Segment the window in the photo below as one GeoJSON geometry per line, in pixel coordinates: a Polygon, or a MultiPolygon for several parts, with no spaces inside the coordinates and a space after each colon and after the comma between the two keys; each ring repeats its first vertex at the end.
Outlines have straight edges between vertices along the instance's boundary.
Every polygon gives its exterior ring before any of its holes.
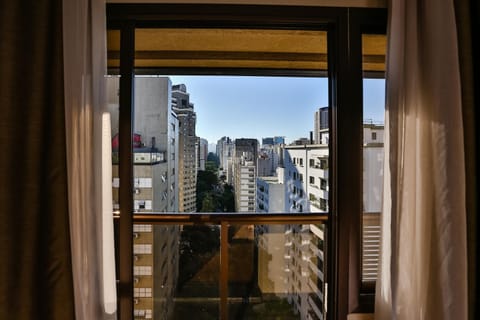
{"type": "Polygon", "coordinates": [[[325,190],[326,192],[327,188],[327,181],[324,179],[320,179],[320,189],[325,190]]]}
{"type": "Polygon", "coordinates": [[[309,183],[313,185],[315,184],[315,177],[311,176],[309,176],[309,183]]]}
{"type": "MultiPolygon", "coordinates": [[[[362,226],[361,233],[362,252],[361,261],[361,276],[363,291],[373,291],[377,275],[380,243],[380,226],[383,183],[383,163],[384,155],[383,140],[385,100],[385,83],[384,66],[379,65],[374,72],[365,73],[363,79],[363,104],[364,122],[363,126],[364,138],[362,151],[363,165],[363,210],[360,222],[362,226]]],[[[386,50],[386,37],[382,34],[367,33],[362,35],[362,47],[364,64],[363,68],[365,69],[366,56],[373,53],[371,43],[376,43],[376,52],[384,54],[386,50]]]]}
{"type": "MultiPolygon", "coordinates": [[[[119,72],[122,76],[119,85],[122,89],[120,93],[120,118],[127,118],[132,107],[131,103],[133,99],[128,99],[128,93],[137,92],[136,79],[132,77],[133,71],[158,74],[184,73],[188,70],[192,70],[200,74],[211,73],[240,74],[251,73],[257,76],[263,73],[269,73],[277,75],[306,74],[313,76],[321,74],[325,77],[331,73],[336,72],[335,76],[329,80],[330,93],[334,93],[329,99],[328,103],[332,111],[341,106],[345,112],[332,117],[336,121],[333,128],[328,128],[331,145],[323,144],[328,153],[321,156],[319,164],[324,171],[328,170],[330,151],[333,150],[335,163],[331,167],[336,171],[319,173],[326,182],[324,187],[330,189],[336,196],[337,202],[329,204],[328,199],[322,199],[309,192],[309,200],[316,200],[322,212],[317,211],[306,218],[302,215],[287,219],[279,215],[272,215],[275,224],[269,226],[263,218],[244,215],[240,212],[236,215],[229,216],[221,214],[199,214],[203,229],[190,229],[191,234],[201,234],[202,238],[211,240],[210,249],[203,253],[206,259],[221,256],[221,261],[230,261],[227,265],[221,265],[219,270],[212,270],[219,274],[219,283],[211,298],[218,298],[220,309],[215,307],[210,315],[214,318],[226,319],[229,311],[233,316],[237,313],[236,305],[228,305],[228,296],[233,292],[241,292],[246,288],[236,287],[239,279],[235,278],[229,278],[229,270],[240,270],[246,266],[234,258],[238,256],[231,245],[238,244],[238,249],[245,240],[240,241],[234,236],[254,234],[253,230],[258,227],[267,228],[274,234],[275,227],[284,227],[283,231],[277,232],[285,238],[284,247],[289,249],[290,239],[297,236],[301,238],[300,243],[307,240],[306,235],[324,234],[318,231],[313,231],[309,234],[311,225],[327,223],[328,235],[332,241],[328,241],[330,247],[329,252],[337,252],[348,253],[350,249],[342,250],[350,240],[339,239],[338,234],[344,234],[344,230],[349,230],[351,225],[356,227],[354,215],[359,214],[361,207],[358,203],[361,196],[361,190],[357,190],[356,184],[352,187],[351,179],[358,180],[360,176],[357,164],[361,163],[361,158],[354,146],[360,145],[354,128],[350,128],[346,125],[356,121],[362,123],[361,115],[356,112],[361,95],[356,91],[358,84],[350,73],[355,67],[346,58],[350,54],[345,54],[348,49],[355,50],[355,45],[348,43],[347,31],[352,33],[352,40],[357,36],[360,29],[353,18],[350,25],[348,18],[358,14],[362,17],[364,12],[343,8],[322,8],[282,7],[268,7],[256,6],[251,10],[242,11],[239,7],[217,6],[196,6],[191,7],[155,5],[139,6],[128,16],[132,24],[125,23],[123,13],[133,8],[126,6],[109,4],[109,25],[113,32],[109,37],[109,66],[111,70],[119,72]],[[197,35],[199,40],[213,30],[222,32],[223,28],[229,31],[238,32],[238,38],[252,33],[252,29],[262,34],[270,29],[279,33],[290,30],[302,30],[306,34],[320,32],[325,40],[329,37],[328,43],[335,46],[332,50],[322,54],[286,55],[294,58],[288,60],[290,64],[274,64],[281,59],[283,53],[276,52],[263,55],[263,59],[270,57],[275,57],[274,62],[260,59],[256,60],[251,58],[256,56],[251,52],[245,54],[234,50],[230,53],[226,50],[216,57],[226,56],[234,59],[212,59],[208,55],[215,55],[215,51],[206,51],[181,49],[177,51],[175,59],[170,59],[169,54],[173,52],[165,49],[148,52],[149,48],[140,46],[145,44],[158,45],[155,39],[161,39],[164,44],[169,36],[174,36],[177,44],[190,43],[179,41],[182,32],[186,30],[197,35]],[[116,32],[117,39],[123,38],[122,45],[110,50],[116,32]],[[343,224],[335,224],[338,219],[329,219],[328,215],[344,215],[346,219],[341,219],[343,224]],[[163,63],[161,69],[162,73],[155,73],[157,67],[148,64],[153,63],[163,63]],[[328,186],[329,176],[333,176],[339,179],[333,179],[338,185],[328,186]],[[307,68],[309,57],[316,57],[314,63],[307,68]],[[337,86],[337,82],[342,83],[344,79],[348,86],[337,86]],[[344,121],[347,115],[353,117],[353,121],[344,121]],[[336,24],[340,21],[346,24],[339,28],[336,24]],[[327,68],[327,64],[333,64],[336,68],[327,68]],[[246,65],[255,60],[256,66],[246,65]],[[342,175],[336,175],[337,171],[342,171],[342,175]],[[194,30],[185,27],[195,26],[194,30]],[[219,19],[225,16],[231,19],[219,19]],[[232,67],[231,63],[239,63],[232,67]],[[162,37],[154,36],[161,33],[162,37]],[[147,38],[148,42],[141,42],[147,38]],[[344,67],[338,69],[339,64],[344,67]],[[350,85],[356,90],[351,90],[350,85]],[[218,65],[212,65],[212,61],[218,65]],[[189,60],[192,65],[188,66],[189,60]],[[230,248],[226,246],[229,242],[230,248]]],[[[177,213],[173,215],[169,214],[161,216],[157,213],[151,215],[156,222],[161,234],[171,234],[166,247],[178,245],[180,252],[188,252],[191,248],[201,252],[202,248],[192,248],[196,243],[184,238],[183,242],[178,237],[186,234],[182,230],[189,230],[189,226],[196,221],[194,215],[182,214],[195,212],[178,206],[177,200],[188,198],[194,199],[194,195],[191,196],[167,192],[171,201],[157,212],[177,213]],[[163,221],[167,224],[163,225],[157,221],[163,221]],[[173,225],[172,230],[167,225],[173,225]]],[[[129,223],[134,206],[131,191],[128,175],[128,170],[119,168],[122,183],[118,192],[120,199],[122,214],[119,219],[119,266],[120,270],[119,279],[120,285],[127,286],[132,283],[131,272],[133,266],[131,262],[132,253],[139,244],[134,244],[132,239],[124,236],[126,231],[131,233],[132,227],[129,223]]],[[[337,260],[331,259],[332,264],[327,265],[324,274],[327,279],[323,282],[316,283],[324,288],[318,288],[324,295],[327,282],[330,293],[339,299],[323,299],[330,304],[328,308],[329,314],[325,313],[327,309],[325,305],[317,306],[321,314],[316,314],[312,309],[303,311],[301,305],[294,305],[292,310],[302,313],[302,317],[323,318],[327,316],[335,319],[338,314],[345,314],[349,312],[347,304],[349,292],[337,292],[338,287],[349,288],[348,279],[333,276],[336,269],[341,267],[343,270],[356,267],[351,265],[354,260],[343,257],[338,263],[347,263],[341,266],[335,264],[337,260]]],[[[187,159],[197,159],[194,155],[185,156],[181,154],[189,149],[179,149],[176,154],[172,149],[165,152],[171,154],[170,161],[179,164],[173,168],[167,163],[170,174],[167,178],[175,177],[178,181],[175,188],[181,192],[187,192],[195,189],[185,184],[187,180],[182,175],[186,172],[179,169],[187,159]]],[[[301,265],[300,260],[306,256],[303,251],[308,249],[292,246],[294,251],[286,251],[282,260],[286,257],[291,257],[292,262],[284,265],[285,272],[293,274],[307,274],[305,270],[291,270],[301,265]],[[293,254],[300,254],[299,258],[294,258],[293,254]]],[[[181,109],[190,109],[190,103],[181,103],[175,107],[177,112],[165,115],[168,119],[183,129],[187,126],[184,121],[179,120],[185,115],[181,109]]],[[[301,148],[312,149],[313,145],[309,147],[308,138],[299,138],[288,152],[300,154],[301,148]]],[[[120,121],[127,128],[121,126],[121,144],[128,145],[132,143],[125,132],[136,130],[128,127],[128,121],[120,121]]],[[[255,207],[255,203],[247,200],[234,203],[236,208],[248,210],[255,207]]],[[[293,279],[290,283],[296,292],[303,292],[304,283],[302,279],[293,279]]],[[[296,171],[301,169],[292,167],[293,179],[303,181],[303,174],[311,173],[305,167],[303,173],[296,171]]],[[[309,210],[312,206],[300,204],[293,200],[293,208],[302,213],[309,210]]],[[[248,161],[256,161],[259,155],[244,152],[245,167],[248,161]]],[[[191,201],[197,205],[208,207],[215,197],[205,197],[200,205],[197,201],[191,201]]],[[[266,263],[268,255],[266,251],[259,250],[257,259],[266,263]]],[[[219,159],[221,167],[226,168],[236,160],[231,159],[219,159]]],[[[124,166],[129,155],[125,152],[119,155],[120,161],[120,167],[124,166]]],[[[266,286],[273,279],[259,277],[263,271],[259,269],[257,275],[266,286]]],[[[171,310],[173,301],[173,290],[169,299],[164,310],[171,310]]],[[[303,167],[303,158],[296,155],[293,159],[293,164],[299,164],[303,167]]],[[[175,258],[169,257],[169,263],[179,266],[185,265],[175,258]]],[[[234,174],[225,176],[225,180],[232,182],[239,177],[234,174]]],[[[120,303],[124,305],[123,310],[129,310],[127,299],[119,299],[120,303]]],[[[309,182],[314,182],[320,178],[313,174],[309,178],[309,182]]],[[[256,241],[261,245],[262,241],[268,242],[268,238],[259,237],[256,241]]],[[[162,282],[168,287],[169,276],[165,275],[162,282]]],[[[230,37],[225,37],[219,44],[228,43],[228,39],[238,39],[230,37]]],[[[293,298],[293,302],[303,302],[299,295],[293,298]]],[[[136,290],[130,297],[137,296],[144,293],[136,290]]],[[[129,319],[128,315],[120,314],[120,320],[129,319]]],[[[379,14],[383,26],[385,12],[379,14]]],[[[183,139],[180,135],[174,142],[179,143],[183,139]]],[[[252,304],[255,299],[250,299],[246,306],[252,304]]],[[[289,40],[289,47],[295,47],[293,43],[289,40]]],[[[349,237],[354,237],[359,234],[352,233],[349,237]]],[[[142,219],[147,222],[147,218],[142,214],[142,219]]],[[[254,312],[244,309],[240,312],[254,312]]],[[[292,40],[299,39],[297,34],[292,40]]],[[[355,51],[351,52],[355,60],[355,51]]],[[[285,159],[289,159],[290,155],[285,155],[285,159]]],[[[191,261],[198,260],[190,256],[191,261]]],[[[256,172],[251,167],[249,172],[256,172]]],[[[133,215],[134,221],[139,216],[133,215]]],[[[156,141],[156,145],[160,145],[160,141],[156,141]]],[[[122,294],[129,295],[126,290],[122,294]]],[[[258,151],[258,146],[252,149],[258,151]]],[[[173,98],[171,104],[176,103],[173,98]]],[[[231,154],[235,152],[232,147],[231,154]]],[[[151,186],[156,187],[155,182],[151,186]]],[[[232,272],[236,275],[241,273],[232,272]]],[[[179,94],[183,91],[177,90],[179,94]]],[[[208,44],[213,42],[203,42],[208,44]]],[[[233,189],[238,192],[238,188],[233,189]]]]}

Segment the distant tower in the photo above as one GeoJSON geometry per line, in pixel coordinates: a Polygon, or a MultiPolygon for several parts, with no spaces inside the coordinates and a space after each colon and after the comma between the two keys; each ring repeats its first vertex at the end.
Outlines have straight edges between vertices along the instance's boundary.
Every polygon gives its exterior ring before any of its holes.
{"type": "Polygon", "coordinates": [[[186,86],[182,84],[172,86],[172,100],[173,110],[177,115],[179,123],[179,173],[179,212],[196,212],[196,175],[197,171],[196,152],[196,135],[195,131],[196,123],[196,116],[193,103],[190,103],[186,86]]]}
{"type": "Polygon", "coordinates": [[[329,117],[329,108],[327,107],[321,107],[315,112],[314,121],[314,143],[317,144],[328,144],[328,139],[329,117]]]}
{"type": "Polygon", "coordinates": [[[233,173],[234,171],[234,185],[236,201],[236,212],[255,212],[255,195],[257,171],[258,147],[258,140],[256,139],[241,138],[235,140],[233,173]]]}

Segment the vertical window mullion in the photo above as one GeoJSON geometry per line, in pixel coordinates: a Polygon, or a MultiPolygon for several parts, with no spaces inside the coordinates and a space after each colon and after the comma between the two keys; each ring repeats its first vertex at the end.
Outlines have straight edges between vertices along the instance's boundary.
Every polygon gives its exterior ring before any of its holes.
{"type": "Polygon", "coordinates": [[[220,281],[219,285],[220,297],[220,319],[228,319],[228,273],[229,269],[228,258],[228,246],[229,248],[228,239],[228,231],[229,225],[227,221],[222,221],[221,224],[220,250],[220,281]]]}
{"type": "Polygon", "coordinates": [[[133,194],[132,137],[133,132],[134,60],[135,41],[134,36],[135,33],[134,24],[131,20],[123,24],[121,29],[120,50],[120,72],[119,125],[119,175],[120,179],[119,194],[120,217],[119,224],[119,320],[128,320],[133,319],[133,194]]]}

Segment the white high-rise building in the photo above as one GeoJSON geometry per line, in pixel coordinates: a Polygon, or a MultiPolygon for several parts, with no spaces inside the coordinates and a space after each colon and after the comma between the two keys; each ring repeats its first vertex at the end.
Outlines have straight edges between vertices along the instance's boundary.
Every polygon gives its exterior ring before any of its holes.
{"type": "MultiPolygon", "coordinates": [[[[178,177],[176,173],[178,165],[178,121],[171,105],[171,84],[169,78],[136,77],[135,82],[135,108],[133,164],[134,184],[134,211],[143,213],[156,212],[178,212],[178,177]]],[[[144,224],[135,224],[133,228],[134,234],[134,315],[135,319],[153,318],[158,319],[167,319],[171,317],[173,301],[178,275],[179,247],[178,247],[180,231],[178,226],[155,226],[144,224]]],[[[113,138],[112,148],[115,162],[115,153],[118,147],[118,100],[119,78],[113,77],[107,79],[107,90],[108,104],[112,119],[112,134],[113,138]]],[[[118,165],[113,164],[113,192],[114,208],[118,199],[118,188],[120,182],[118,178],[118,165]]]]}
{"type": "Polygon", "coordinates": [[[329,107],[321,107],[315,112],[314,119],[314,144],[328,144],[329,132],[329,107]]]}
{"type": "Polygon", "coordinates": [[[296,145],[294,146],[286,146],[284,163],[285,169],[285,187],[286,208],[288,212],[296,213],[307,212],[324,213],[328,212],[328,146],[324,145],[296,145]]]}
{"type": "Polygon", "coordinates": [[[384,141],[384,125],[371,124],[364,124],[363,132],[364,137],[363,154],[364,172],[363,181],[363,207],[364,209],[362,223],[363,227],[362,238],[363,247],[362,254],[362,281],[375,281],[377,276],[379,250],[380,226],[380,216],[382,203],[383,185],[384,141]]]}
{"type": "Polygon", "coordinates": [[[255,212],[255,201],[256,179],[256,167],[254,161],[246,160],[250,157],[242,158],[236,161],[234,170],[235,176],[235,181],[234,186],[235,194],[236,212],[255,212]]]}
{"type": "MultiPolygon", "coordinates": [[[[263,295],[270,294],[283,298],[287,297],[287,274],[285,270],[285,225],[255,225],[255,232],[258,249],[258,285],[263,295]]],[[[256,193],[257,202],[256,213],[282,213],[285,209],[285,196],[283,180],[283,168],[277,168],[278,176],[260,177],[257,178],[257,184],[256,193]]]]}
{"type": "Polygon", "coordinates": [[[216,147],[216,153],[219,159],[220,164],[219,165],[219,175],[225,175],[227,183],[232,185],[234,183],[233,172],[234,148],[234,142],[228,137],[223,137],[218,140],[216,147]]]}
{"type": "Polygon", "coordinates": [[[276,176],[276,170],[279,165],[280,157],[280,152],[284,150],[281,149],[281,145],[264,145],[260,151],[258,157],[257,162],[257,166],[258,176],[276,176]]]}
{"type": "Polygon", "coordinates": [[[234,185],[236,209],[237,212],[255,212],[256,202],[255,196],[257,171],[258,145],[258,141],[254,139],[241,138],[243,139],[236,139],[235,144],[233,162],[234,185]]]}
{"type": "MultiPolygon", "coordinates": [[[[286,231],[285,254],[286,260],[288,300],[294,306],[294,310],[300,314],[302,319],[325,319],[325,307],[324,300],[326,287],[325,282],[324,254],[325,250],[324,242],[325,237],[323,224],[305,224],[303,225],[288,225],[286,231]]],[[[292,213],[309,213],[324,214],[328,212],[328,145],[295,145],[285,147],[284,161],[285,171],[285,211],[292,213]]]]}
{"type": "Polygon", "coordinates": [[[183,83],[172,87],[172,99],[173,109],[178,118],[179,126],[179,140],[178,138],[179,152],[178,156],[179,162],[179,169],[178,173],[179,179],[179,212],[196,212],[196,186],[197,170],[196,135],[195,131],[196,123],[196,115],[194,111],[194,105],[190,102],[186,87],[183,83]]]}
{"type": "Polygon", "coordinates": [[[205,165],[207,160],[208,152],[208,141],[205,139],[198,137],[197,136],[196,145],[196,155],[197,167],[197,171],[204,171],[205,169],[205,165]]]}

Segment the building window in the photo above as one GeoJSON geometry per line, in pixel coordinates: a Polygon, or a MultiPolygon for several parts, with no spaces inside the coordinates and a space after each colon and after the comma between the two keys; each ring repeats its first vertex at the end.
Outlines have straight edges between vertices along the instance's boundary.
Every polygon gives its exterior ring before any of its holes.
{"type": "Polygon", "coordinates": [[[309,183],[313,185],[315,184],[315,177],[311,176],[309,176],[309,183]]]}
{"type": "Polygon", "coordinates": [[[325,190],[326,192],[327,188],[327,181],[324,179],[320,179],[320,189],[325,190]]]}
{"type": "Polygon", "coordinates": [[[377,133],[376,132],[372,132],[371,134],[371,138],[372,140],[376,140],[377,138],[377,133]]]}

